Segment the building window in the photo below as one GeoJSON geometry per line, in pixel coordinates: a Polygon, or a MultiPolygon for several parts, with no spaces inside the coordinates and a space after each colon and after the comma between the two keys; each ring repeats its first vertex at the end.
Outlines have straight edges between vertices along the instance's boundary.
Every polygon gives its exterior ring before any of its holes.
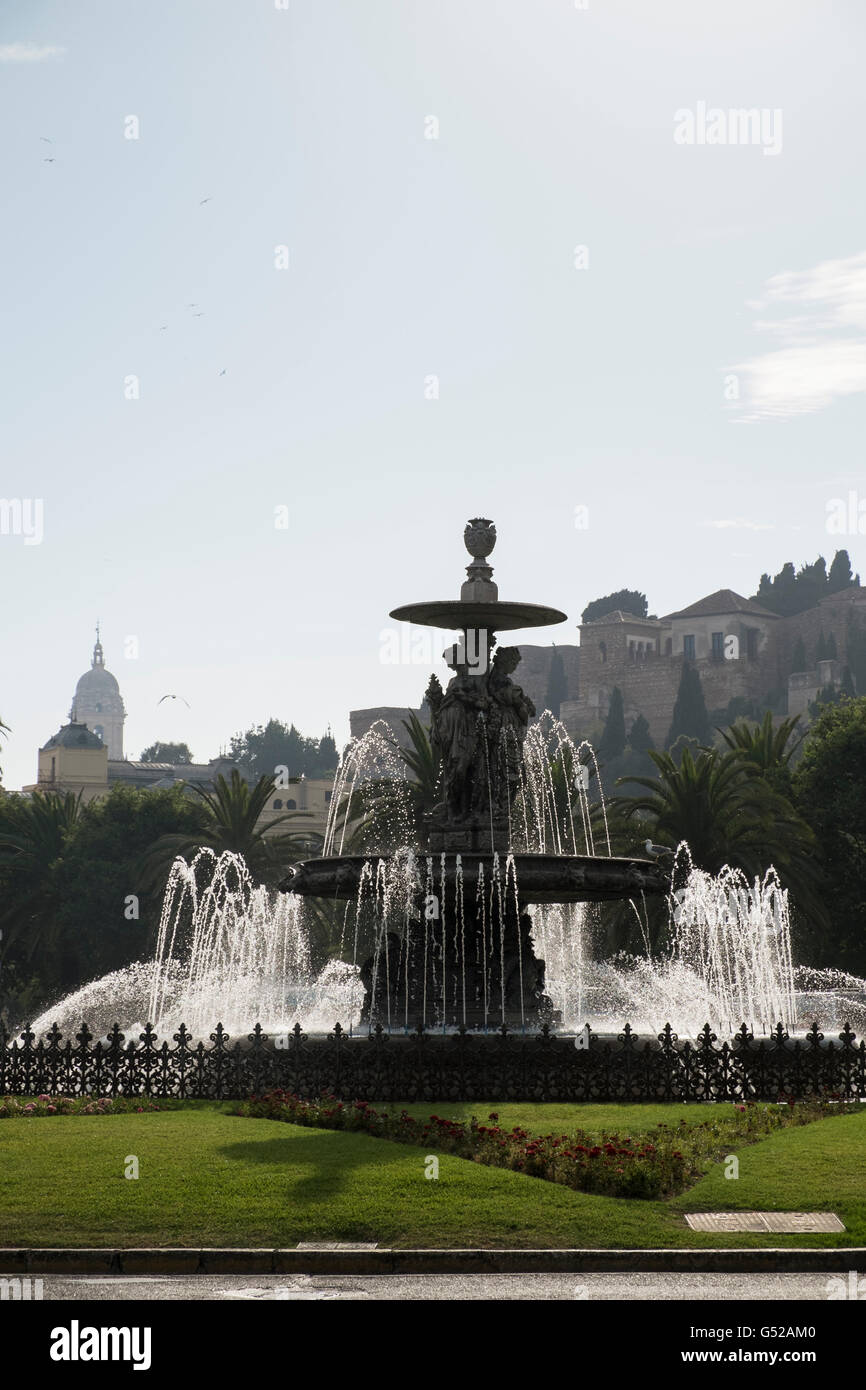
{"type": "Polygon", "coordinates": [[[327,804],[331,802],[333,794],[331,790],[325,791],[325,803],[327,804]]]}
{"type": "Polygon", "coordinates": [[[273,809],[278,810],[282,809],[283,804],[282,799],[278,798],[273,801],[273,809]]]}
{"type": "Polygon", "coordinates": [[[683,636],[683,657],[690,660],[695,660],[695,636],[692,634],[683,636]]]}
{"type": "Polygon", "coordinates": [[[671,637],[667,637],[665,644],[665,656],[672,656],[672,646],[673,640],[671,637]]]}
{"type": "Polygon", "coordinates": [[[716,661],[720,661],[724,659],[724,632],[713,632],[711,636],[712,646],[712,659],[716,661]]]}
{"type": "Polygon", "coordinates": [[[749,628],[746,633],[747,643],[747,656],[749,660],[756,660],[758,657],[758,642],[759,630],[755,628],[749,628]]]}
{"type": "Polygon", "coordinates": [[[292,799],[288,799],[285,803],[285,808],[288,810],[297,810],[296,801],[292,799]]]}
{"type": "Polygon", "coordinates": [[[602,664],[606,663],[607,653],[606,643],[602,640],[599,644],[599,649],[600,659],[602,664]]]}

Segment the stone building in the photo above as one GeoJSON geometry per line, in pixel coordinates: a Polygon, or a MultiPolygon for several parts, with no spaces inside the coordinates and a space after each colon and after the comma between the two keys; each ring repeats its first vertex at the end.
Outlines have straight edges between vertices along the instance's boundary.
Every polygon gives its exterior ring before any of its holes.
{"type": "Polygon", "coordinates": [[[562,706],[562,717],[572,736],[587,737],[605,721],[613,688],[618,685],[623,696],[627,729],[637,714],[644,714],[657,747],[664,745],[670,726],[685,660],[698,670],[708,711],[723,710],[736,698],[760,703],[772,697],[774,706],[792,713],[804,713],[821,688],[838,685],[846,665],[851,634],[857,628],[866,633],[866,591],[857,584],[821,600],[813,609],[784,618],[727,588],[660,619],[642,618],[618,610],[581,626],[579,695],[562,706]],[[799,640],[804,644],[807,670],[799,673],[792,670],[799,640]],[[828,643],[832,635],[837,657],[828,661],[819,657],[821,639],[828,643]]]}

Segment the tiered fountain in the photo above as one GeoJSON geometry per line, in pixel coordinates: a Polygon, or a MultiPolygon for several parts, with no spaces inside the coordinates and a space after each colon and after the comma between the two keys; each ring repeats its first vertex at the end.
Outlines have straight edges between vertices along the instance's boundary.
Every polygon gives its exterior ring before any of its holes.
{"type": "Polygon", "coordinates": [[[415,603],[393,610],[391,618],[461,633],[460,640],[444,656],[454,674],[444,691],[434,675],[427,690],[433,748],[441,760],[441,798],[416,830],[418,843],[394,853],[326,856],[294,866],[280,887],[303,897],[352,901],[356,916],[367,906],[374,918],[374,950],[360,969],[365,988],[362,1019],[390,1027],[533,1025],[553,1021],[553,1005],[545,992],[545,963],[534,954],[531,905],[601,902],[669,892],[670,879],[656,861],[555,851],[524,851],[527,789],[524,754],[528,723],[537,711],[512,676],[520,660],[519,648],[497,644],[497,633],[561,623],[567,615],[546,606],[500,600],[488,560],[497,536],[492,521],[477,517],[466,524],[464,538],[471,560],[459,599],[415,603]]]}

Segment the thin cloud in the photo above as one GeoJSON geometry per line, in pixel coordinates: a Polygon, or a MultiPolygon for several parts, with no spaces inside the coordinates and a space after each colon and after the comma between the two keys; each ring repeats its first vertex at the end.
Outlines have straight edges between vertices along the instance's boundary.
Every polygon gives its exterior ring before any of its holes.
{"type": "Polygon", "coordinates": [[[66,52],[65,48],[54,45],[40,45],[30,42],[15,42],[10,44],[0,45],[0,62],[23,63],[32,63],[45,61],[57,57],[66,52]]]}
{"type": "Polygon", "coordinates": [[[772,342],[772,348],[728,369],[740,377],[742,389],[736,417],[742,424],[767,419],[785,420],[823,410],[840,398],[866,392],[866,251],[848,258],[824,262],[807,271],[780,273],[766,282],[759,300],[751,300],[748,306],[762,315],[753,324],[754,331],[772,342]]]}

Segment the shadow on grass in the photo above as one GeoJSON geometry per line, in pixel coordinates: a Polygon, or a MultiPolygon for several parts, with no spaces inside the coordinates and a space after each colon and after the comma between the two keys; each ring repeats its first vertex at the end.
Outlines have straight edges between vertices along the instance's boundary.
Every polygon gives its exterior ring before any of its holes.
{"type": "MultiPolygon", "coordinates": [[[[217,1151],[227,1159],[248,1165],[270,1167],[278,1175],[292,1183],[292,1200],[316,1202],[345,1190],[355,1174],[374,1167],[380,1171],[403,1168],[409,1152],[406,1147],[356,1132],[324,1131],[305,1128],[302,1135],[297,1132],[255,1140],[245,1140],[220,1146],[217,1151]]],[[[423,1164],[422,1149],[411,1148],[412,1161],[423,1164]]]]}

